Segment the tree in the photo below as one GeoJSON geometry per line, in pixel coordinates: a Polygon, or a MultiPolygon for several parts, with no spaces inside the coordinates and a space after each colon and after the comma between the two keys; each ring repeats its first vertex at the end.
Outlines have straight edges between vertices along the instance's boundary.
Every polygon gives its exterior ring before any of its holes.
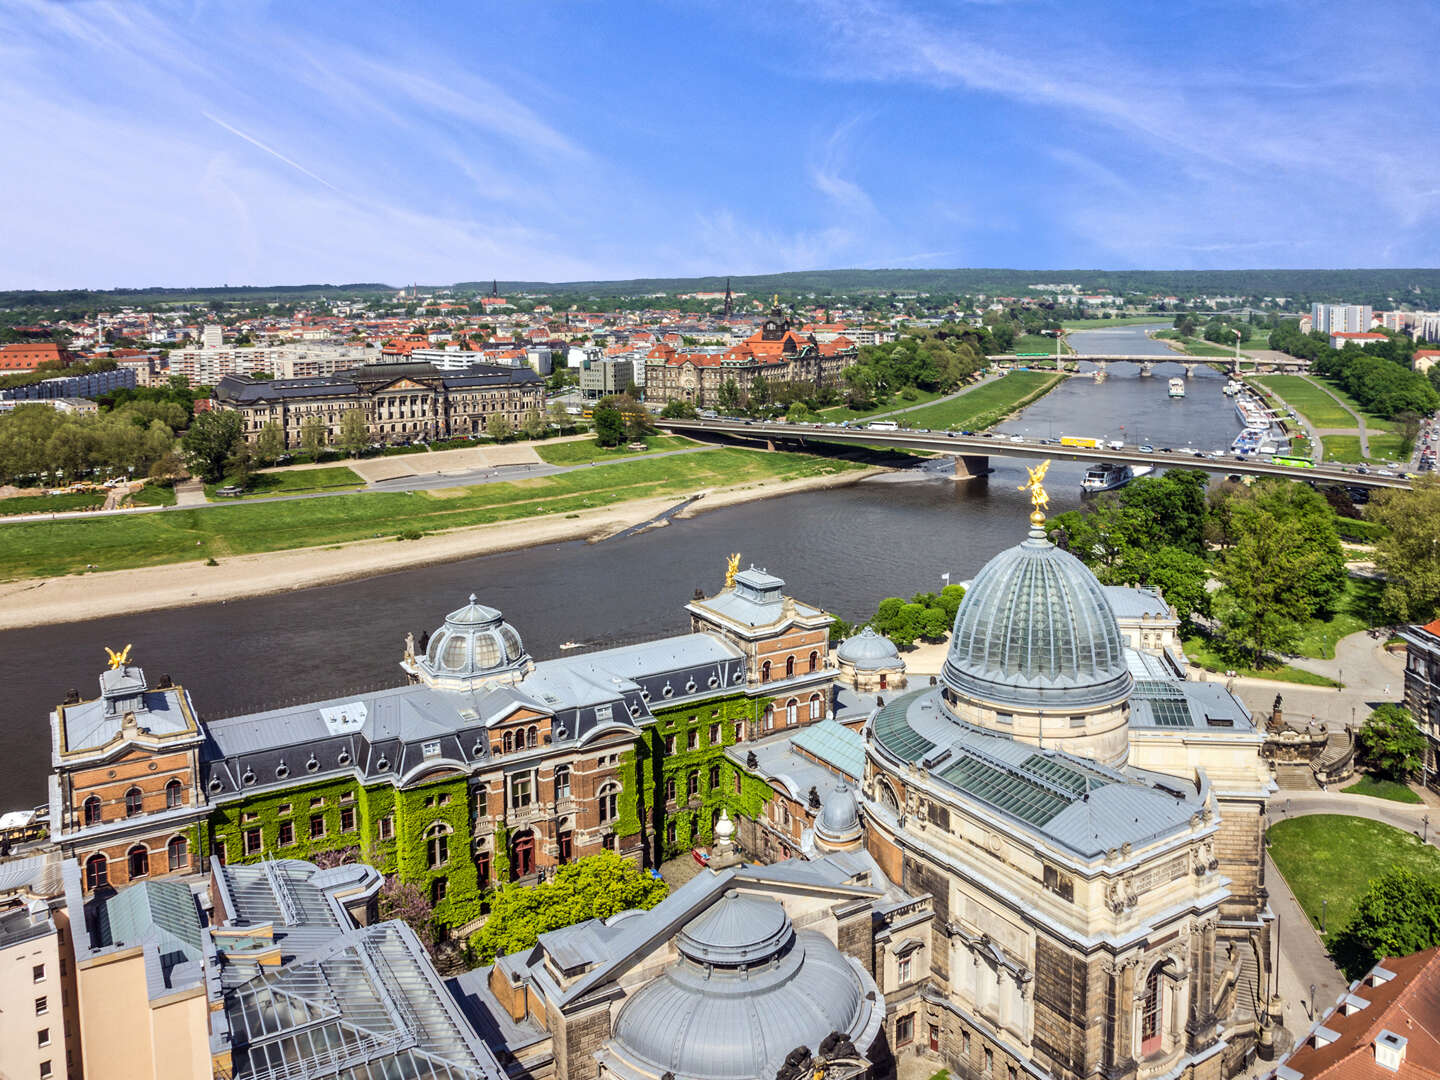
{"type": "Polygon", "coordinates": [[[338,444],[349,457],[358,456],[370,444],[370,432],[364,408],[352,407],[342,413],[338,436],[338,444]]]}
{"type": "Polygon", "coordinates": [[[1210,569],[1207,563],[1198,556],[1174,547],[1161,547],[1144,560],[1140,582],[1158,589],[1169,606],[1174,609],[1181,622],[1181,633],[1187,635],[1195,632],[1195,618],[1209,616],[1211,609],[1211,595],[1208,588],[1210,569]]]}
{"type": "Polygon", "coordinates": [[[550,881],[530,886],[508,884],[497,889],[491,899],[490,914],[484,927],[470,938],[469,951],[472,963],[489,963],[498,957],[533,947],[541,934],[593,918],[604,919],[626,910],[652,908],[667,895],[668,886],[616,852],[604,851],[559,868],[550,881]]]}
{"type": "Polygon", "coordinates": [[[727,377],[720,387],[717,396],[717,403],[719,411],[723,414],[732,415],[739,409],[741,395],[737,381],[732,377],[727,377]]]}
{"type": "Polygon", "coordinates": [[[1436,529],[1440,518],[1440,479],[1433,474],[1422,474],[1410,491],[1389,490],[1376,493],[1368,509],[1367,519],[1385,527],[1387,531],[1376,543],[1375,563],[1387,581],[1381,596],[1381,606],[1387,617],[1398,621],[1426,621],[1440,610],[1440,532],[1436,529]]]}
{"type": "Polygon", "coordinates": [[[1231,521],[1236,534],[1234,544],[1220,556],[1216,568],[1222,587],[1214,599],[1215,614],[1226,634],[1221,646],[1234,656],[1248,653],[1254,666],[1259,667],[1267,656],[1289,647],[1298,636],[1299,624],[1310,618],[1316,606],[1305,585],[1323,556],[1307,548],[1295,520],[1279,517],[1253,501],[1234,506],[1231,521]]]}
{"type": "Polygon", "coordinates": [[[1357,978],[1382,958],[1405,956],[1440,944],[1440,879],[1421,875],[1408,868],[1398,867],[1373,880],[1359,901],[1350,922],[1337,936],[1334,952],[1349,977],[1357,978]]]}
{"type": "Polygon", "coordinates": [[[303,420],[300,426],[300,440],[302,448],[313,457],[318,457],[319,453],[327,444],[328,432],[326,422],[317,415],[310,415],[303,420]]]}
{"type": "Polygon", "coordinates": [[[666,403],[660,414],[663,419],[695,419],[698,414],[694,405],[689,402],[676,399],[666,403]]]}
{"type": "Polygon", "coordinates": [[[538,410],[533,409],[526,412],[521,424],[520,430],[524,438],[531,440],[545,439],[549,432],[550,425],[544,414],[538,410]]]}
{"type": "Polygon", "coordinates": [[[625,422],[620,410],[612,406],[600,405],[594,411],[596,444],[601,447],[617,447],[625,439],[625,422]]]}
{"type": "Polygon", "coordinates": [[[1426,741],[1407,709],[1397,703],[1384,703],[1374,709],[1357,734],[1357,739],[1361,758],[1372,772],[1382,777],[1403,783],[1420,767],[1426,747],[1426,741]]]}
{"type": "Polygon", "coordinates": [[[515,433],[514,425],[504,414],[494,413],[487,418],[485,426],[485,434],[490,438],[498,442],[502,442],[512,438],[515,433]]]}
{"type": "Polygon", "coordinates": [[[1342,594],[1347,573],[1344,554],[1337,531],[1334,512],[1324,497],[1307,485],[1280,480],[1264,480],[1252,489],[1256,503],[1293,526],[1299,543],[1310,558],[1299,587],[1312,600],[1316,615],[1328,615],[1342,594]]]}
{"type": "Polygon", "coordinates": [[[264,425],[258,434],[254,457],[263,465],[273,465],[285,452],[285,438],[283,429],[278,421],[272,419],[264,425]]]}
{"type": "Polygon", "coordinates": [[[378,913],[381,920],[399,919],[413,930],[429,953],[433,953],[437,943],[437,937],[433,917],[433,908],[424,894],[416,885],[402,881],[393,875],[384,880],[377,899],[378,913]]]}
{"type": "Polygon", "coordinates": [[[243,437],[241,431],[242,421],[239,413],[231,410],[212,410],[198,415],[191,424],[181,442],[192,471],[207,482],[214,483],[222,479],[226,463],[233,454],[236,442],[243,437]]]}

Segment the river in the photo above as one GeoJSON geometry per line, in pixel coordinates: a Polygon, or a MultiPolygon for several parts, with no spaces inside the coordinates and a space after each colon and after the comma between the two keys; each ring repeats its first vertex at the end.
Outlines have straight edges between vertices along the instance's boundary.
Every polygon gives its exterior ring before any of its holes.
{"type": "MultiPolygon", "coordinates": [[[[8,750],[0,759],[0,809],[40,804],[49,767],[49,712],[72,686],[92,698],[108,647],[133,643],[133,655],[152,681],[166,672],[190,691],[201,716],[218,716],[293,700],[313,700],[397,679],[404,635],[434,628],[473,591],[482,602],[503,610],[537,659],[560,655],[561,642],[623,642],[685,630],[684,606],[698,587],[711,594],[722,582],[726,556],[732,552],[786,579],[791,594],[853,620],[869,616],[883,597],[938,589],[947,570],[957,582],[973,576],[989,557],[1023,539],[1029,507],[1022,461],[995,456],[989,478],[957,485],[952,479],[904,480],[884,477],[843,488],[761,500],[680,520],[653,530],[600,543],[558,543],[272,596],[0,633],[0,653],[12,675],[2,724],[8,750]]],[[[1111,364],[1106,380],[1070,379],[1000,429],[1035,434],[1080,434],[1137,441],[1136,432],[1169,445],[1226,446],[1240,428],[1218,372],[1197,366],[1184,400],[1166,397],[1166,380],[1185,371],[1180,364],[1156,364],[1153,376],[1142,378],[1134,364],[1111,364]]],[[[1081,464],[1056,461],[1048,476],[1053,514],[1080,506],[1081,464]]],[[[1136,328],[1116,328],[1119,341],[1092,352],[1138,353],[1149,340],[1136,328]]]]}

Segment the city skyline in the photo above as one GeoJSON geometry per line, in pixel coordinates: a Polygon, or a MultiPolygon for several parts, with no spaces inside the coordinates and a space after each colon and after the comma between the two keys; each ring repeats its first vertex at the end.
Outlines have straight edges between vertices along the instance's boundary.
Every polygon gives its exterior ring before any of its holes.
{"type": "Polygon", "coordinates": [[[1098,4],[782,4],[762,12],[710,4],[601,7],[530,5],[513,11],[436,5],[402,15],[374,8],[70,4],[3,0],[9,32],[2,80],[13,158],[0,223],[14,253],[0,288],[38,288],[346,281],[574,280],[849,267],[1042,266],[1190,268],[1426,265],[1440,233],[1440,188],[1432,178],[1438,148],[1423,115],[1424,43],[1440,14],[1390,4],[1364,9],[1364,37],[1384,45],[1364,66],[1336,56],[1334,41],[1354,40],[1359,9],[1343,4],[1265,9],[1221,2],[1153,16],[1098,4]]]}

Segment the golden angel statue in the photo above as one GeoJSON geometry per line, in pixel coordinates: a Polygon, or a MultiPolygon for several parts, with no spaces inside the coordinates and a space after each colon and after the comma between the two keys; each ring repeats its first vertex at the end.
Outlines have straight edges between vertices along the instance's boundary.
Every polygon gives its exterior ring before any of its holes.
{"type": "Polygon", "coordinates": [[[1035,467],[1027,467],[1028,479],[1027,483],[1020,485],[1017,490],[1030,492],[1032,507],[1032,519],[1039,516],[1043,522],[1043,511],[1048,508],[1048,494],[1043,485],[1045,475],[1051,462],[1047,459],[1035,467]]]}
{"type": "Polygon", "coordinates": [[[734,553],[727,559],[727,567],[725,579],[725,588],[729,588],[733,587],[735,577],[738,571],[741,557],[741,553],[734,553]]]}
{"type": "Polygon", "coordinates": [[[113,650],[108,647],[104,647],[108,655],[109,667],[111,670],[123,668],[129,663],[132,644],[127,644],[122,650],[118,651],[113,650]]]}

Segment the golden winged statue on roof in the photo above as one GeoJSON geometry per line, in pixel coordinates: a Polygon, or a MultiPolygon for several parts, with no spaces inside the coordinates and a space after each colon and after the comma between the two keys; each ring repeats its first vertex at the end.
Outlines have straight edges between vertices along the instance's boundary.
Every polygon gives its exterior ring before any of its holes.
{"type": "Polygon", "coordinates": [[[109,668],[113,670],[123,668],[129,663],[132,644],[128,644],[118,652],[108,647],[104,647],[108,656],[109,668]]]}
{"type": "Polygon", "coordinates": [[[731,588],[734,584],[734,580],[739,568],[741,557],[741,553],[734,553],[727,559],[727,567],[725,579],[725,588],[731,588]]]}
{"type": "Polygon", "coordinates": [[[1048,507],[1048,495],[1042,483],[1051,463],[1049,458],[1034,467],[1027,467],[1028,481],[1019,486],[1017,490],[1030,492],[1032,507],[1031,522],[1037,525],[1044,523],[1044,512],[1048,507]]]}

